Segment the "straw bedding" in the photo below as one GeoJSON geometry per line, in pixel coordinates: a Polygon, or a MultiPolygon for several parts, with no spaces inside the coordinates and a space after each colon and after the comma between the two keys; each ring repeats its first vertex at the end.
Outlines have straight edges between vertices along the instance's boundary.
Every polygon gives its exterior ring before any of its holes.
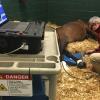
{"type": "Polygon", "coordinates": [[[58,77],[57,84],[57,91],[56,100],[99,100],[100,98],[100,76],[96,75],[96,74],[86,70],[85,69],[83,70],[77,69],[79,68],[72,67],[71,70],[71,74],[79,78],[82,78],[80,79],[73,78],[70,76],[68,76],[66,72],[62,70],[62,71],[58,77]]]}
{"type": "Polygon", "coordinates": [[[88,39],[86,39],[82,41],[78,42],[70,43],[66,46],[66,50],[67,50],[73,53],[78,52],[85,52],[89,50],[93,50],[99,47],[99,43],[96,41],[90,38],[88,39]]]}

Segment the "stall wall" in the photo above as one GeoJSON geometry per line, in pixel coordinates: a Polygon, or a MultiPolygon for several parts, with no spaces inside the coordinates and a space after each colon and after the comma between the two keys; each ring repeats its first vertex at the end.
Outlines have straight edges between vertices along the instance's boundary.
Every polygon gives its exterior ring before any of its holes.
{"type": "Polygon", "coordinates": [[[100,0],[49,0],[49,15],[48,19],[52,20],[50,21],[55,21],[60,23],[64,23],[64,22],[72,20],[78,19],[82,18],[80,19],[88,20],[90,17],[96,15],[94,16],[100,15],[100,5],[99,7],[100,3],[100,0]],[[50,16],[51,15],[53,16],[50,16]]]}
{"type": "Polygon", "coordinates": [[[43,20],[47,20],[47,0],[26,0],[26,4],[25,5],[21,4],[20,3],[19,1],[21,0],[1,0],[1,2],[3,5],[8,16],[10,20],[17,20],[26,21],[37,20],[41,20],[39,19],[43,20]]]}
{"type": "Polygon", "coordinates": [[[20,5],[18,1],[20,0],[1,0],[4,5],[5,9],[7,13],[7,14],[11,20],[15,19],[22,20],[34,20],[38,19],[51,21],[61,24],[62,24],[66,22],[71,20],[82,19],[87,20],[92,16],[96,15],[96,16],[98,15],[99,17],[100,13],[100,9],[99,4],[100,6],[100,0],[26,0],[27,2],[26,7],[20,5]]]}

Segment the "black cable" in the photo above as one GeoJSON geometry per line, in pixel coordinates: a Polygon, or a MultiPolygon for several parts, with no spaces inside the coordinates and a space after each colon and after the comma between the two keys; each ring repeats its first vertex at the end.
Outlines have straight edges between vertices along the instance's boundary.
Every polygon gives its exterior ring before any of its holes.
{"type": "MultiPolygon", "coordinates": [[[[63,64],[62,65],[64,70],[67,74],[73,78],[75,78],[79,80],[84,80],[89,78],[82,79],[84,78],[79,78],[72,74],[68,72],[65,68],[63,64]]],[[[65,63],[66,63],[66,62],[65,61],[65,63]]],[[[67,66],[66,65],[66,67],[67,67],[67,66]]],[[[70,68],[69,67],[69,69],[70,69],[70,68]]]]}
{"type": "MultiPolygon", "coordinates": [[[[62,61],[62,66],[64,70],[66,73],[67,74],[73,78],[75,78],[79,80],[87,80],[91,79],[93,75],[99,76],[99,74],[93,73],[94,74],[84,78],[81,78],[77,77],[73,74],[69,73],[65,68],[66,67],[68,67],[69,71],[70,69],[68,66],[68,65],[64,65],[64,62],[66,64],[66,62],[64,61],[62,61]]],[[[88,72],[86,73],[90,73],[92,72],[88,72]]]]}

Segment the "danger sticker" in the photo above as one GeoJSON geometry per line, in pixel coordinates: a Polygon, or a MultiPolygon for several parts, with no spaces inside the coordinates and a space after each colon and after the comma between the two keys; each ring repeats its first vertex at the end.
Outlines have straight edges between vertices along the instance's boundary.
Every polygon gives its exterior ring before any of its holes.
{"type": "Polygon", "coordinates": [[[0,74],[0,96],[32,96],[33,95],[32,90],[32,76],[31,75],[23,74],[18,75],[20,74],[0,74]]]}
{"type": "Polygon", "coordinates": [[[7,91],[7,90],[6,86],[3,85],[5,84],[0,84],[0,91],[7,91]]]}

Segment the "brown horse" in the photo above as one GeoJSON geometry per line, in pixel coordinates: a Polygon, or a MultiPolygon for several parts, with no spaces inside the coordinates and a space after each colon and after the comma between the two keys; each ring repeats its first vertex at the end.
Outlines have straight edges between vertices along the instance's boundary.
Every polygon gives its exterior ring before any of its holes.
{"type": "Polygon", "coordinates": [[[85,22],[81,20],[76,20],[78,21],[69,22],[58,28],[56,30],[58,37],[59,44],[60,48],[60,52],[62,53],[64,49],[67,44],[68,43],[72,42],[79,41],[83,40],[87,35],[87,31],[90,31],[88,25],[88,23],[85,23],[85,22]]]}

